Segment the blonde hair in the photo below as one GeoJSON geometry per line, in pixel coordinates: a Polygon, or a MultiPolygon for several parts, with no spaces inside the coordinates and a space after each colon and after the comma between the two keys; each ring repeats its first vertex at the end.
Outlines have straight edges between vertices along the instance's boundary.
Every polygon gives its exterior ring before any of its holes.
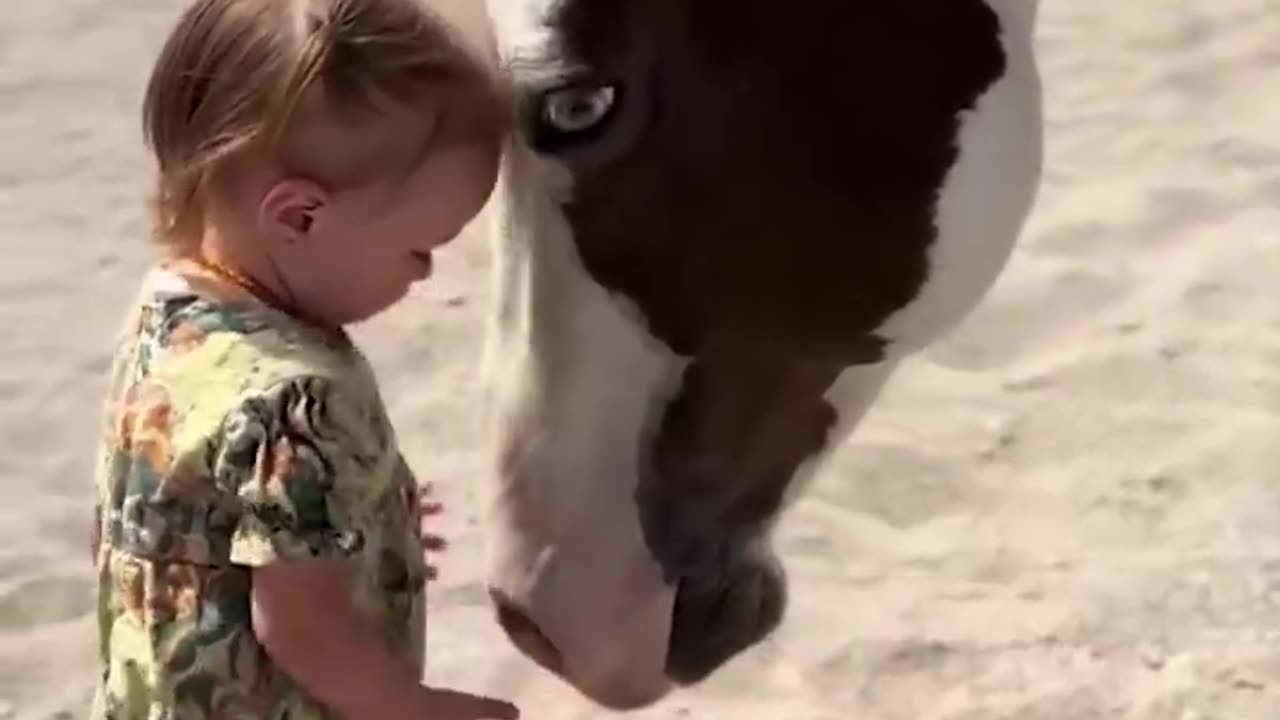
{"type": "MultiPolygon", "coordinates": [[[[202,225],[209,192],[229,164],[246,154],[263,152],[288,165],[286,146],[291,135],[303,122],[376,116],[380,98],[412,104],[438,91],[456,106],[445,110],[465,115],[434,129],[433,142],[492,140],[499,143],[507,118],[505,89],[488,63],[471,51],[419,0],[197,0],[183,13],[163,47],[151,74],[143,106],[144,137],[158,165],[158,184],[153,202],[157,239],[172,251],[194,236],[202,225]]],[[[356,182],[355,176],[325,180],[356,182]]]]}

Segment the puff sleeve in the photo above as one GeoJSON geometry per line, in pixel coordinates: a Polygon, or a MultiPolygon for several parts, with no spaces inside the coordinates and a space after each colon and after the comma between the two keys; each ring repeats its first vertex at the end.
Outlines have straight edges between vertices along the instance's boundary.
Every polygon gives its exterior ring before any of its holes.
{"type": "Polygon", "coordinates": [[[368,487],[383,460],[377,428],[367,403],[322,377],[304,377],[285,380],[246,400],[227,416],[212,465],[217,483],[234,499],[235,509],[228,557],[233,564],[256,568],[280,560],[350,557],[359,553],[371,531],[368,508],[374,488],[368,487]]]}

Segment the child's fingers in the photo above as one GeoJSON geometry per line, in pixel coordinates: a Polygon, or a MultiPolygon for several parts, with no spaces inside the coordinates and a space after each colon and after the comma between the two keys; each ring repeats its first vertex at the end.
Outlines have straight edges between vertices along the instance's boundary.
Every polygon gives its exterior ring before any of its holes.
{"type": "Polygon", "coordinates": [[[435,515],[443,512],[443,503],[433,498],[434,490],[434,486],[430,483],[426,483],[419,487],[418,502],[419,508],[423,515],[435,515]]]}
{"type": "Polygon", "coordinates": [[[453,720],[518,720],[521,714],[516,706],[509,702],[482,696],[478,696],[450,690],[433,690],[428,691],[434,696],[426,709],[431,717],[453,720]]]}
{"type": "MultiPolygon", "coordinates": [[[[448,545],[447,541],[432,530],[427,518],[443,513],[443,504],[430,498],[433,488],[432,483],[425,483],[420,487],[419,498],[419,508],[422,515],[422,520],[420,528],[422,546],[425,553],[438,552],[444,551],[448,545]]],[[[426,566],[426,577],[428,581],[438,580],[439,572],[436,566],[428,562],[426,566]]]]}

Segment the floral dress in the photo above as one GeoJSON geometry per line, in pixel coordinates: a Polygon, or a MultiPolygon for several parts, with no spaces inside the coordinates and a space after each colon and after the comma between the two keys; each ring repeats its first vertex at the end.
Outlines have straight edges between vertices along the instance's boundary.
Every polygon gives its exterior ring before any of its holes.
{"type": "Polygon", "coordinates": [[[417,486],[401,455],[368,363],[344,334],[320,330],[260,304],[160,268],[148,275],[115,359],[97,471],[93,548],[98,574],[97,601],[101,667],[91,717],[96,720],[254,718],[302,720],[335,717],[276,668],[253,634],[250,611],[251,570],[272,563],[313,558],[346,558],[358,568],[352,590],[355,607],[381,630],[392,650],[421,670],[425,568],[418,531],[417,486]]]}

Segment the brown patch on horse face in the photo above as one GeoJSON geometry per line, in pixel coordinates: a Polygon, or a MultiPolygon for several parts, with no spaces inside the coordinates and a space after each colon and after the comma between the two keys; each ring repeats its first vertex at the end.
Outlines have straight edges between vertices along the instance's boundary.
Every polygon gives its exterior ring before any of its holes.
{"type": "Polygon", "coordinates": [[[595,0],[567,3],[556,22],[567,62],[587,67],[586,78],[623,82],[616,124],[642,124],[631,143],[601,162],[568,162],[575,175],[574,201],[565,207],[585,267],[601,284],[634,300],[653,333],[679,354],[695,355],[718,333],[755,334],[802,354],[827,356],[849,364],[874,358],[880,342],[872,335],[884,318],[913,298],[926,277],[926,250],[934,238],[934,197],[956,155],[957,117],[1004,71],[996,16],[978,0],[935,2],[813,2],[786,6],[759,0],[595,0]]]}
{"type": "Polygon", "coordinates": [[[653,442],[647,467],[641,468],[638,497],[646,539],[672,581],[687,577],[704,577],[732,564],[734,556],[776,511],[797,465],[821,450],[837,417],[822,395],[839,373],[840,367],[787,353],[770,343],[753,344],[750,338],[732,339],[716,338],[686,368],[679,393],[666,408],[661,427],[653,442]]]}
{"type": "MultiPolygon", "coordinates": [[[[927,252],[935,237],[934,210],[938,191],[955,159],[959,117],[1005,71],[998,18],[980,0],[817,0],[783,5],[756,0],[568,0],[552,20],[566,75],[575,83],[617,85],[616,106],[604,125],[580,136],[559,136],[527,124],[525,136],[536,151],[559,156],[574,174],[573,198],[563,207],[585,268],[599,284],[635,303],[653,335],[692,363],[656,434],[637,497],[649,546],[674,581],[713,587],[708,596],[744,583],[741,556],[777,509],[798,465],[823,447],[836,415],[822,396],[844,367],[881,361],[885,342],[875,334],[885,319],[915,297],[928,275],[927,252]]],[[[684,664],[690,677],[715,659],[702,657],[684,664]]]]}

